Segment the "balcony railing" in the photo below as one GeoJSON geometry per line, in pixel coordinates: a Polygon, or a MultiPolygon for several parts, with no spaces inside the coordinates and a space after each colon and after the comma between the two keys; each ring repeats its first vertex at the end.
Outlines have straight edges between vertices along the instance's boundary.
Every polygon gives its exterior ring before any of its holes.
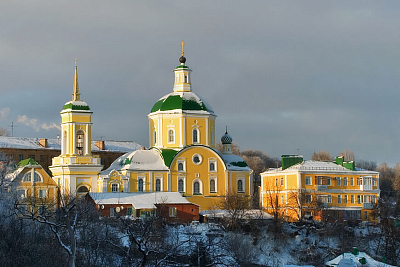
{"type": "Polygon", "coordinates": [[[315,188],[317,191],[321,191],[326,190],[328,189],[328,185],[316,185],[315,188]]]}

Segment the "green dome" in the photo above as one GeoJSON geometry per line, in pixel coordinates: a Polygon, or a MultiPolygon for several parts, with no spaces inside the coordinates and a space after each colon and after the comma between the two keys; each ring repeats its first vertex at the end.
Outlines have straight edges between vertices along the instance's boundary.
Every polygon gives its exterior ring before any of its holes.
{"type": "Polygon", "coordinates": [[[203,100],[198,96],[192,92],[173,92],[163,97],[157,101],[151,110],[151,113],[161,111],[179,110],[186,111],[196,111],[214,114],[214,112],[210,105],[203,100]]]}

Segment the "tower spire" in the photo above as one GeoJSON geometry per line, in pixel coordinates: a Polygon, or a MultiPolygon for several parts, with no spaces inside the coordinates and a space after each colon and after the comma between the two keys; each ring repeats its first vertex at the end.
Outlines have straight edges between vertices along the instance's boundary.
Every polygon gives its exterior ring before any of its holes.
{"type": "Polygon", "coordinates": [[[184,55],[184,44],[186,44],[182,41],[181,45],[182,47],[182,58],[184,55]]]}
{"type": "Polygon", "coordinates": [[[75,101],[80,100],[80,96],[79,89],[78,81],[77,66],[77,59],[75,59],[75,68],[74,85],[73,92],[72,96],[73,94],[73,99],[71,100],[75,101]]]}

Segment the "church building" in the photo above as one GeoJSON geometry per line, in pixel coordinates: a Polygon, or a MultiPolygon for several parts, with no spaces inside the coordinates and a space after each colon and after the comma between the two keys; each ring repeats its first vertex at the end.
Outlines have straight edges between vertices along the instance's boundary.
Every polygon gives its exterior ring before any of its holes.
{"type": "Polygon", "coordinates": [[[217,151],[215,137],[217,131],[216,122],[216,115],[210,105],[192,91],[191,80],[191,69],[187,66],[182,47],[182,55],[179,60],[180,64],[174,70],[174,79],[173,92],[166,95],[156,102],[148,115],[150,148],[127,153],[119,158],[107,169],[100,172],[102,168],[99,158],[93,156],[90,149],[91,135],[91,112],[88,105],[80,99],[76,66],[73,96],[73,100],[65,104],[61,113],[62,121],[61,126],[62,146],[61,155],[53,159],[53,164],[50,168],[56,181],[61,187],[64,194],[79,194],[89,192],[149,193],[154,192],[180,192],[187,200],[200,206],[201,210],[211,209],[224,196],[229,192],[240,194],[250,198],[253,192],[252,171],[244,160],[231,152],[232,137],[227,132],[222,136],[223,152],[217,151]]]}

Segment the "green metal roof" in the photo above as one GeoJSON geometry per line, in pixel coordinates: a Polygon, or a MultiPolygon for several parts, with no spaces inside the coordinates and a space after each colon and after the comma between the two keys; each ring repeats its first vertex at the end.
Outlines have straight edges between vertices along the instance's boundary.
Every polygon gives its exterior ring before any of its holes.
{"type": "Polygon", "coordinates": [[[75,105],[72,103],[68,103],[64,105],[62,110],[70,109],[75,110],[90,110],[89,106],[87,105],[75,105]]]}
{"type": "Polygon", "coordinates": [[[177,69],[188,69],[189,67],[185,65],[180,65],[175,68],[177,69]]]}
{"type": "Polygon", "coordinates": [[[28,165],[39,165],[36,161],[30,158],[23,160],[18,163],[17,165],[18,167],[22,167],[28,165]]]}
{"type": "Polygon", "coordinates": [[[156,102],[152,109],[151,108],[151,112],[162,111],[174,110],[177,109],[184,110],[205,111],[213,113],[213,110],[209,107],[207,107],[205,103],[197,96],[191,92],[189,92],[195,96],[196,97],[192,97],[186,98],[179,94],[170,94],[156,102]],[[194,98],[197,97],[198,99],[194,98]]]}
{"type": "Polygon", "coordinates": [[[179,151],[177,151],[173,149],[161,149],[161,152],[164,162],[167,167],[170,167],[170,165],[173,159],[178,152],[179,151]]]}

